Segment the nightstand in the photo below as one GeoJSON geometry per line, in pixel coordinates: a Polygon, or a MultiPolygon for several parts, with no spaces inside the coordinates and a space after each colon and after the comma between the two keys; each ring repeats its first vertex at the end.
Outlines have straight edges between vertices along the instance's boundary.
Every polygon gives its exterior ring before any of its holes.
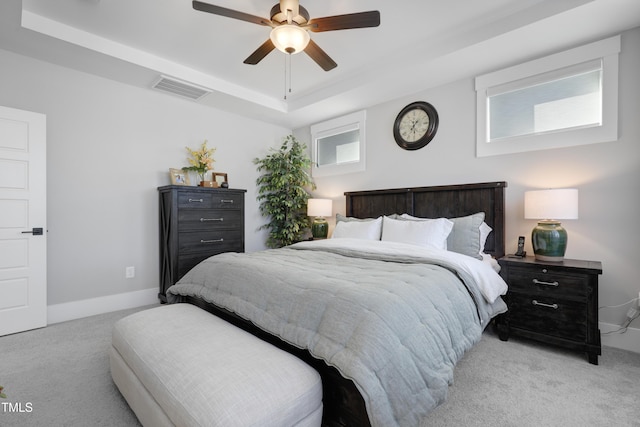
{"type": "Polygon", "coordinates": [[[500,273],[510,288],[504,298],[509,310],[505,313],[497,317],[496,322],[499,338],[506,342],[510,335],[516,335],[586,353],[590,363],[597,365],[601,349],[600,332],[598,326],[598,279],[602,271],[602,262],[566,259],[562,262],[551,262],[539,261],[532,257],[521,258],[505,257],[498,260],[502,268],[500,273]]]}

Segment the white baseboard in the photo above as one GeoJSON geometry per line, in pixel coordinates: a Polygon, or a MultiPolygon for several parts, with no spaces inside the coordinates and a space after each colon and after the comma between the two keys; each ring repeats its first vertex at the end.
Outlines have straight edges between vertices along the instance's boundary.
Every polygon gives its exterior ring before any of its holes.
{"type": "Polygon", "coordinates": [[[52,324],[115,311],[155,304],[159,303],[157,287],[154,288],[107,296],[47,306],[47,323],[52,324]]]}
{"type": "Polygon", "coordinates": [[[612,347],[630,351],[640,353],[640,329],[629,327],[625,333],[614,333],[606,334],[607,332],[614,331],[620,328],[619,325],[600,322],[599,325],[601,333],[601,344],[604,346],[612,347]]]}

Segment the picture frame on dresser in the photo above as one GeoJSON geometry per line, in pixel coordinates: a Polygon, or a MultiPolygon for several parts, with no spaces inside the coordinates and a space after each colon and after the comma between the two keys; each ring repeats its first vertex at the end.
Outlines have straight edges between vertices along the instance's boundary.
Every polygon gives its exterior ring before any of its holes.
{"type": "Polygon", "coordinates": [[[212,172],[212,181],[216,182],[220,188],[221,186],[222,188],[222,184],[226,182],[228,186],[228,175],[227,173],[219,172],[212,172]]]}
{"type": "Polygon", "coordinates": [[[169,170],[171,182],[172,185],[176,185],[189,186],[190,182],[189,174],[181,169],[171,168],[169,170]]]}

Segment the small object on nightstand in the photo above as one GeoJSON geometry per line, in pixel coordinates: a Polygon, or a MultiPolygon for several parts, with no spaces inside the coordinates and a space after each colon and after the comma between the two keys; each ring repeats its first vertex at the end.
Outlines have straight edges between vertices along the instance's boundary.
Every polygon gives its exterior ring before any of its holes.
{"type": "Polygon", "coordinates": [[[589,363],[598,365],[598,357],[601,353],[601,341],[598,326],[598,278],[602,271],[601,262],[566,259],[562,262],[539,261],[532,257],[520,258],[504,257],[498,260],[502,268],[500,274],[508,285],[509,289],[504,298],[509,310],[495,319],[499,338],[506,342],[511,334],[587,353],[589,363]]]}
{"type": "Polygon", "coordinates": [[[512,257],[520,258],[524,258],[526,255],[526,251],[524,251],[524,248],[525,240],[524,236],[519,236],[518,241],[517,251],[516,252],[512,257]]]}

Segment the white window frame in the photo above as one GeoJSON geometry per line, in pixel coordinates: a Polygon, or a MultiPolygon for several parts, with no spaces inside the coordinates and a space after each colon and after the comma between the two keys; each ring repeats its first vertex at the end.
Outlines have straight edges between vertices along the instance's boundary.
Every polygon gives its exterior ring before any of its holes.
{"type": "Polygon", "coordinates": [[[363,110],[323,122],[315,124],[310,127],[312,139],[312,177],[323,177],[364,171],[366,168],[365,156],[366,150],[366,137],[365,133],[366,117],[366,111],[363,110]],[[351,131],[359,129],[359,161],[341,163],[337,164],[318,166],[318,139],[326,138],[335,135],[351,131]]]}
{"type": "Polygon", "coordinates": [[[481,157],[566,147],[613,141],[618,140],[618,58],[620,50],[620,35],[586,45],[487,74],[476,77],[475,82],[477,106],[476,156],[481,157]],[[527,135],[501,138],[489,141],[489,96],[497,91],[500,86],[525,87],[540,74],[553,72],[597,60],[602,61],[602,123],[598,126],[580,127],[527,135]]]}

